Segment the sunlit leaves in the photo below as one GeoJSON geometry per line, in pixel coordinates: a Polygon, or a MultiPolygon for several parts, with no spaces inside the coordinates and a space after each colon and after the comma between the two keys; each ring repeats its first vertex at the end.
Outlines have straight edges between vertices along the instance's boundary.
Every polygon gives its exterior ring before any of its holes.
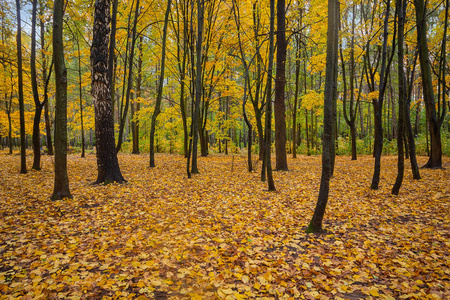
{"type": "MultiPolygon", "coordinates": [[[[99,298],[106,297],[152,299],[158,295],[176,299],[205,299],[308,298],[347,299],[351,297],[373,299],[444,299],[449,297],[448,272],[449,227],[448,204],[448,169],[438,171],[424,170],[422,181],[413,181],[408,174],[402,195],[394,197],[390,195],[390,184],[394,179],[395,158],[384,157],[383,186],[377,191],[369,190],[367,182],[371,175],[369,155],[351,163],[345,156],[337,159],[325,224],[328,232],[323,235],[306,235],[304,229],[315,205],[320,177],[320,157],[302,157],[290,161],[290,172],[274,172],[280,193],[268,194],[257,173],[246,172],[245,158],[240,156],[210,156],[199,161],[202,173],[187,181],[184,171],[185,160],[179,155],[156,155],[159,162],[156,168],[147,169],[147,155],[119,155],[121,166],[129,182],[125,185],[90,186],[96,177],[95,156],[91,155],[84,159],[69,155],[69,173],[74,199],[54,202],[47,199],[52,189],[51,157],[43,157],[43,170],[22,176],[16,172],[18,157],[2,154],[0,175],[3,180],[0,214],[1,251],[0,288],[2,294],[14,297],[99,298]]],[[[419,163],[424,163],[427,157],[419,157],[419,163]]],[[[444,167],[449,165],[448,159],[444,157],[444,167]]]]}

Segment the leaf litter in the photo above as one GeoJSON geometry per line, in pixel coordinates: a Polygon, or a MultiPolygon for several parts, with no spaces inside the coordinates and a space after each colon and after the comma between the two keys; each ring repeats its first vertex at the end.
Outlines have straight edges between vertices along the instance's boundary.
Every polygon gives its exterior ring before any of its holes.
{"type": "MultiPolygon", "coordinates": [[[[122,172],[129,183],[93,186],[96,176],[96,158],[92,154],[83,159],[71,154],[68,159],[69,177],[73,199],[61,201],[48,200],[53,188],[53,162],[51,157],[43,157],[43,170],[21,175],[18,171],[18,157],[1,154],[0,174],[0,287],[1,299],[314,299],[450,299],[450,293],[450,170],[450,161],[444,157],[444,170],[421,169],[422,181],[413,181],[408,166],[399,196],[391,196],[390,191],[396,175],[396,157],[382,157],[381,188],[375,191],[369,189],[373,165],[373,158],[365,155],[353,162],[347,157],[337,157],[335,175],[332,180],[329,201],[324,221],[325,233],[321,235],[305,234],[305,230],[314,210],[320,181],[321,157],[303,156],[288,161],[290,172],[273,172],[277,191],[268,193],[266,183],[259,181],[259,171],[248,173],[244,156],[213,155],[199,160],[199,174],[188,180],[185,174],[185,160],[179,155],[160,154],[156,156],[157,168],[148,168],[148,155],[119,154],[122,172]]],[[[427,158],[419,156],[419,163],[424,164],[427,158]]]]}

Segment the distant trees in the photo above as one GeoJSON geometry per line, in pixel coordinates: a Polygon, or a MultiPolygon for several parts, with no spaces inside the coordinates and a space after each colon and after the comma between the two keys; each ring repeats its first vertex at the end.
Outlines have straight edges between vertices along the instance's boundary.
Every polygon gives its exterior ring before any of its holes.
{"type": "MultiPolygon", "coordinates": [[[[297,2],[289,4],[282,0],[273,2],[275,14],[272,21],[270,2],[235,0],[231,6],[220,0],[205,1],[177,0],[163,2],[131,0],[97,1],[101,7],[112,5],[112,11],[99,13],[105,24],[92,30],[85,22],[92,22],[92,6],[81,0],[73,0],[66,3],[66,13],[71,17],[65,22],[67,81],[67,150],[82,152],[96,145],[100,175],[95,182],[123,181],[116,154],[109,153],[112,140],[117,141],[116,150],[137,154],[150,148],[150,165],[155,165],[155,154],[159,152],[182,153],[189,158],[189,173],[198,173],[198,154],[205,156],[212,152],[229,154],[246,152],[249,170],[263,166],[260,178],[266,180],[270,173],[268,161],[273,153],[276,170],[288,170],[286,154],[319,154],[326,135],[326,125],[322,120],[326,111],[323,102],[327,89],[326,60],[327,2],[297,2]],[[86,98],[90,73],[94,103],[86,98]],[[263,163],[258,166],[251,158],[257,151],[263,163]]],[[[378,189],[382,172],[381,161],[383,152],[393,153],[404,151],[405,160],[410,158],[414,178],[420,178],[414,152],[431,154],[426,167],[441,168],[444,143],[448,141],[448,62],[450,50],[448,39],[448,0],[439,2],[416,0],[400,15],[399,5],[395,10],[389,1],[361,2],[353,1],[341,3],[342,13],[338,20],[342,33],[339,38],[336,100],[333,104],[333,141],[338,154],[351,153],[353,160],[359,155],[372,153],[375,158],[371,189],[378,189]],[[404,75],[396,68],[401,65],[400,43],[403,38],[404,75]],[[405,21],[403,37],[399,36],[400,18],[405,21]],[[420,64],[420,71],[415,72],[416,57],[420,64]]],[[[5,2],[0,3],[1,38],[0,61],[0,145],[11,150],[21,144],[21,167],[26,173],[25,150],[32,145],[34,155],[33,170],[41,167],[41,144],[52,154],[52,139],[57,121],[59,86],[51,84],[53,76],[61,76],[52,72],[51,51],[52,28],[44,25],[53,18],[45,1],[32,0],[31,39],[13,38],[21,36],[20,1],[16,25],[14,5],[5,2]],[[40,117],[44,111],[45,127],[40,117]]]]}

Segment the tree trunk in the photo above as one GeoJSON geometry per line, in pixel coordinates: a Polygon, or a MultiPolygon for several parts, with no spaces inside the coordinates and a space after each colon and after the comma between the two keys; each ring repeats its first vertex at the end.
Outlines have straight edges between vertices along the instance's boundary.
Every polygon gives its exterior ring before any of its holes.
{"type": "Polygon", "coordinates": [[[118,142],[116,147],[116,151],[119,152],[123,141],[123,135],[126,121],[128,113],[128,109],[130,101],[130,97],[132,85],[133,73],[133,68],[134,54],[136,35],[137,20],[139,16],[139,11],[140,7],[139,4],[140,0],[137,0],[136,5],[134,17],[133,27],[131,37],[131,43],[129,63],[128,72],[128,80],[126,92],[125,106],[119,126],[118,142]]]}
{"type": "Polygon", "coordinates": [[[275,8],[274,0],[270,0],[270,22],[269,45],[268,72],[267,75],[266,96],[265,125],[264,148],[264,164],[266,168],[268,187],[268,191],[275,191],[276,189],[274,183],[272,171],[271,160],[271,133],[272,103],[271,99],[272,89],[272,78],[274,54],[274,30],[275,8]]]}
{"type": "Polygon", "coordinates": [[[110,0],[96,0],[95,7],[93,37],[91,52],[91,68],[92,72],[91,77],[91,92],[94,99],[95,117],[95,124],[98,176],[95,184],[117,182],[122,184],[125,180],[121,173],[115,148],[114,129],[114,123],[112,113],[112,104],[110,83],[107,77],[109,33],[110,9],[110,0]]]}
{"type": "MultiPolygon", "coordinates": [[[[371,189],[377,190],[379,186],[381,167],[381,157],[383,145],[383,137],[382,114],[384,96],[387,84],[387,78],[389,74],[390,69],[390,65],[392,60],[393,54],[387,64],[387,48],[388,38],[390,7],[390,0],[388,0],[386,4],[386,12],[384,20],[383,46],[382,55],[382,62],[380,74],[380,87],[379,91],[378,100],[374,100],[374,111],[375,139],[374,143],[375,153],[375,157],[374,172],[371,185],[371,189]]],[[[394,52],[394,49],[391,51],[394,52]]]]}
{"type": "Polygon", "coordinates": [[[32,140],[34,157],[33,162],[32,169],[36,170],[40,170],[41,155],[40,134],[40,128],[39,128],[43,106],[40,101],[39,98],[37,83],[36,64],[36,24],[37,0],[33,0],[32,5],[31,47],[30,67],[31,75],[31,81],[33,97],[35,106],[35,110],[33,126],[33,131],[32,140]]]}
{"type": "Polygon", "coordinates": [[[338,57],[338,45],[339,11],[339,2],[335,0],[328,0],[328,21],[327,48],[326,69],[324,111],[324,128],[322,166],[322,173],[318,199],[314,213],[306,232],[313,233],[323,232],[322,224],[324,215],[328,200],[330,179],[332,174],[332,156],[334,155],[333,122],[333,104],[336,100],[337,92],[337,79],[338,57]]]}
{"type": "Polygon", "coordinates": [[[166,56],[166,44],[167,30],[169,18],[170,9],[172,0],[168,0],[167,5],[164,22],[164,26],[163,33],[162,42],[161,67],[159,81],[156,101],[154,110],[151,121],[150,138],[150,167],[155,167],[155,163],[154,154],[155,154],[154,147],[154,139],[156,128],[156,121],[158,116],[160,112],[160,108],[162,99],[163,86],[164,82],[165,62],[166,56]]]}
{"type": "Polygon", "coordinates": [[[191,173],[199,173],[197,162],[197,152],[199,136],[200,107],[201,103],[202,93],[202,44],[203,34],[204,12],[204,2],[201,0],[197,0],[198,15],[197,32],[196,57],[195,98],[194,112],[192,120],[193,126],[193,133],[192,162],[191,173]]]}
{"type": "Polygon", "coordinates": [[[17,14],[17,56],[18,72],[19,94],[19,102],[20,124],[20,165],[21,163],[20,172],[22,174],[27,174],[26,161],[26,147],[25,142],[26,138],[25,129],[24,104],[23,86],[22,63],[22,57],[21,30],[22,32],[21,23],[20,4],[20,0],[16,0],[17,14]]]}
{"type": "Polygon", "coordinates": [[[143,38],[141,34],[139,44],[138,67],[138,71],[136,85],[136,94],[134,106],[134,113],[132,117],[132,129],[134,134],[133,139],[133,145],[132,154],[140,154],[139,143],[139,121],[140,101],[141,93],[142,71],[142,53],[143,38]]]}
{"type": "Polygon", "coordinates": [[[406,12],[407,3],[406,0],[396,0],[396,8],[398,12],[398,34],[397,38],[398,56],[398,68],[399,90],[398,115],[397,138],[398,164],[398,170],[396,180],[391,192],[394,195],[398,195],[404,176],[404,147],[403,143],[404,131],[404,122],[407,93],[407,88],[406,77],[404,67],[404,32],[406,12]]]}
{"type": "Polygon", "coordinates": [[[53,200],[60,200],[66,198],[72,198],[69,187],[69,181],[67,171],[67,70],[65,66],[63,42],[63,30],[64,0],[54,0],[53,23],[53,59],[55,66],[55,147],[55,159],[54,163],[55,173],[54,189],[51,198],[53,200]]]}
{"type": "Polygon", "coordinates": [[[435,103],[429,55],[427,38],[426,9],[424,0],[413,0],[416,8],[417,41],[419,53],[419,59],[421,71],[424,103],[425,101],[426,114],[429,125],[431,144],[431,153],[428,162],[422,167],[435,169],[442,168],[442,155],[441,132],[441,123],[436,113],[436,107],[435,103]]]}
{"type": "Polygon", "coordinates": [[[276,161],[276,170],[288,170],[287,162],[286,143],[286,124],[285,101],[285,86],[286,82],[285,71],[286,54],[287,48],[286,33],[285,0],[277,0],[277,58],[275,84],[275,99],[274,104],[275,126],[275,139],[276,161]]]}

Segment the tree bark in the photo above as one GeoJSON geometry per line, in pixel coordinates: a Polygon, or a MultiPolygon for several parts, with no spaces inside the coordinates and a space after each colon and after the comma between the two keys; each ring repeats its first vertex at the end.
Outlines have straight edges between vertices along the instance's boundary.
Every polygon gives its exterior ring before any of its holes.
{"type": "Polygon", "coordinates": [[[24,103],[23,86],[22,55],[21,30],[22,32],[21,23],[20,4],[20,0],[16,0],[17,14],[17,56],[18,72],[19,94],[19,102],[20,124],[20,174],[27,174],[26,161],[26,147],[25,142],[26,138],[25,129],[24,103]]]}
{"type": "Polygon", "coordinates": [[[272,103],[271,99],[272,91],[272,80],[274,53],[274,38],[275,0],[270,0],[270,22],[269,45],[268,70],[267,73],[266,96],[265,123],[264,148],[264,160],[263,164],[266,168],[268,187],[268,191],[276,191],[273,178],[271,162],[271,139],[272,131],[271,127],[272,111],[272,103]]]}
{"type": "Polygon", "coordinates": [[[391,192],[394,195],[398,195],[404,176],[404,139],[403,141],[404,133],[404,123],[406,103],[407,93],[407,88],[406,77],[404,67],[404,32],[406,12],[407,0],[396,0],[396,8],[398,12],[398,30],[397,41],[398,63],[399,96],[398,109],[397,143],[398,159],[398,170],[396,180],[391,192]]]}
{"type": "Polygon", "coordinates": [[[96,144],[97,156],[98,177],[94,184],[117,182],[122,183],[126,181],[121,174],[115,147],[114,128],[114,123],[112,113],[112,104],[110,83],[107,76],[108,70],[108,56],[109,34],[110,12],[110,0],[96,0],[95,7],[93,34],[94,32],[91,50],[91,68],[92,72],[91,77],[91,92],[94,99],[96,144]]]}
{"type": "Polygon", "coordinates": [[[51,200],[60,200],[66,198],[72,198],[69,187],[69,182],[67,170],[67,70],[65,66],[63,40],[63,30],[64,0],[54,0],[53,23],[53,59],[55,66],[55,152],[55,175],[54,188],[51,200]]]}
{"type": "Polygon", "coordinates": [[[333,122],[333,104],[336,100],[337,92],[337,79],[338,57],[338,39],[339,17],[339,2],[335,0],[328,0],[328,20],[327,43],[326,72],[325,87],[324,96],[325,94],[324,107],[324,128],[322,166],[322,173],[318,199],[314,213],[306,232],[311,233],[319,233],[323,231],[323,227],[322,223],[328,200],[330,179],[332,174],[332,160],[334,155],[333,122]]]}
{"type": "Polygon", "coordinates": [[[197,152],[199,136],[200,107],[201,103],[202,91],[202,44],[203,34],[204,12],[204,2],[201,0],[197,0],[197,9],[198,14],[197,33],[196,56],[195,98],[194,111],[192,121],[193,126],[192,131],[193,136],[192,155],[192,160],[191,173],[199,173],[197,161],[197,152]]]}
{"type": "Polygon", "coordinates": [[[419,52],[419,59],[421,71],[424,103],[425,101],[426,114],[429,125],[431,144],[431,153],[428,162],[422,167],[435,169],[442,168],[442,155],[441,130],[441,122],[436,113],[436,107],[435,103],[431,71],[431,64],[429,58],[429,54],[427,37],[426,10],[424,0],[413,0],[416,8],[417,43],[419,52]]]}
{"type": "MultiPolygon", "coordinates": [[[[378,99],[373,101],[374,107],[374,111],[375,139],[374,143],[375,153],[375,157],[374,172],[371,185],[371,189],[377,190],[379,186],[381,167],[381,157],[383,145],[383,133],[382,116],[383,104],[384,96],[387,84],[387,78],[389,74],[390,70],[390,65],[393,57],[394,49],[392,49],[392,55],[388,63],[387,61],[388,57],[387,53],[388,33],[389,28],[390,0],[388,0],[386,4],[386,12],[384,20],[384,26],[382,56],[382,61],[380,75],[380,85],[378,99]]],[[[394,33],[395,36],[395,30],[394,33]]]]}
{"type": "Polygon", "coordinates": [[[274,105],[275,127],[275,139],[276,161],[276,170],[281,170],[288,171],[286,147],[286,129],[285,96],[285,85],[286,83],[285,68],[287,47],[286,34],[285,0],[277,0],[277,58],[275,84],[275,98],[274,105]]]}
{"type": "Polygon", "coordinates": [[[40,170],[41,155],[40,134],[40,123],[43,105],[44,104],[40,102],[39,97],[37,84],[36,63],[36,28],[37,0],[33,0],[32,5],[31,47],[30,68],[31,74],[31,78],[32,90],[35,107],[35,112],[34,116],[33,129],[32,140],[34,157],[33,162],[32,169],[36,170],[40,170]]]}
{"type": "Polygon", "coordinates": [[[128,81],[126,91],[125,107],[121,118],[120,119],[118,141],[116,148],[116,150],[118,153],[121,149],[126,120],[128,115],[128,109],[130,101],[130,97],[132,85],[133,73],[134,51],[135,47],[136,35],[137,20],[139,15],[139,0],[137,0],[136,5],[135,11],[132,31],[131,38],[131,44],[129,61],[128,72],[128,81]]]}

